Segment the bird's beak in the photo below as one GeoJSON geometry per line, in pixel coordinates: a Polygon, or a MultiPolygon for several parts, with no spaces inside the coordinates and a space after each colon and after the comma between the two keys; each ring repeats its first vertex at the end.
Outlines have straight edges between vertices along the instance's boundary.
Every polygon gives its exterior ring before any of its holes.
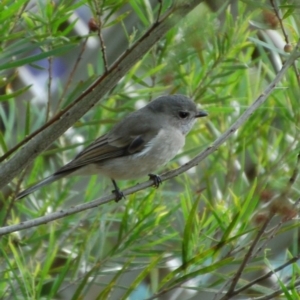
{"type": "Polygon", "coordinates": [[[195,117],[197,118],[204,117],[208,116],[208,113],[205,111],[202,110],[198,112],[195,117]]]}

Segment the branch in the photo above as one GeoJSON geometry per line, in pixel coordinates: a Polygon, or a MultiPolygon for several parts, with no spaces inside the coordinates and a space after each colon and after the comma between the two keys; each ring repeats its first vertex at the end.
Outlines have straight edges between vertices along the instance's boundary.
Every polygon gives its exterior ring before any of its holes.
{"type": "MultiPolygon", "coordinates": [[[[278,296],[279,296],[284,293],[283,289],[281,288],[278,289],[273,292],[273,293],[266,295],[254,298],[251,299],[255,300],[270,300],[274,299],[278,296]]],[[[298,279],[288,286],[285,288],[288,290],[296,289],[300,284],[300,280],[298,279]]],[[[292,299],[291,297],[290,299],[292,299]]]]}
{"type": "Polygon", "coordinates": [[[44,130],[38,134],[26,144],[26,146],[7,162],[2,165],[0,171],[0,189],[8,183],[17,175],[43,151],[46,149],[60,136],[107,94],[130,69],[136,63],[145,55],[158,40],[167,33],[167,31],[177,24],[178,20],[194,9],[202,0],[192,0],[185,4],[180,4],[172,7],[156,22],[152,26],[132,47],[124,52],[121,56],[110,68],[106,73],[97,80],[72,103],[69,107],[49,121],[49,126],[43,126],[44,130]]]}
{"type": "Polygon", "coordinates": [[[252,256],[254,249],[262,236],[266,228],[274,215],[274,213],[270,214],[264,223],[259,230],[249,249],[245,255],[243,260],[234,276],[233,277],[231,284],[227,292],[220,300],[224,300],[231,299],[234,292],[234,290],[246,266],[252,256]]]}
{"type": "MultiPolygon", "coordinates": [[[[288,68],[300,57],[299,46],[300,48],[300,39],[297,46],[286,62],[278,73],[273,81],[269,84],[265,90],[241,116],[237,119],[235,123],[231,125],[229,129],[225,132],[209,147],[186,164],[179,168],[161,175],[162,182],[181,174],[185,172],[196,165],[210,154],[214,152],[222,144],[239,128],[246,122],[249,118],[265,101],[283,77],[288,68]]],[[[47,223],[54,220],[59,219],[72,214],[99,206],[109,202],[115,199],[115,195],[113,194],[91,202],[79,205],[34,219],[17,224],[0,228],[0,236],[13,232],[47,223]]],[[[125,196],[147,188],[153,185],[153,180],[148,181],[122,191],[125,196]]]]}
{"type": "Polygon", "coordinates": [[[296,262],[299,260],[299,256],[295,256],[297,257],[294,257],[285,263],[280,266],[257,278],[245,285],[239,289],[235,290],[231,295],[232,297],[236,295],[238,295],[243,291],[247,290],[248,289],[254,285],[266,279],[267,279],[278,272],[296,262]]]}

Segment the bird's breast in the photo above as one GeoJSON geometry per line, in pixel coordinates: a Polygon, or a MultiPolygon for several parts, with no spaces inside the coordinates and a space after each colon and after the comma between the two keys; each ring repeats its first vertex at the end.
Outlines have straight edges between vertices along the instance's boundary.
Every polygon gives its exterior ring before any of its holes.
{"type": "Polygon", "coordinates": [[[150,160],[154,163],[155,162],[160,165],[164,164],[173,158],[184,145],[185,141],[185,136],[178,130],[171,127],[169,128],[161,129],[158,133],[153,139],[149,141],[143,150],[135,155],[135,157],[142,157],[150,160]]]}
{"type": "Polygon", "coordinates": [[[132,154],[102,161],[94,167],[98,168],[98,173],[101,173],[113,179],[136,179],[154,172],[160,167],[165,164],[173,158],[184,145],[185,141],[185,136],[178,130],[171,128],[162,129],[147,143],[142,151],[132,154]]]}

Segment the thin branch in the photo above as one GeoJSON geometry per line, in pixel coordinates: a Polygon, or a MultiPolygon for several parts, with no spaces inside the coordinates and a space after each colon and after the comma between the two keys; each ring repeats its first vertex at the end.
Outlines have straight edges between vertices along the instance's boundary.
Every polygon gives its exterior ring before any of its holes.
{"type": "Polygon", "coordinates": [[[287,189],[290,190],[290,189],[295,182],[296,178],[297,179],[299,171],[300,159],[300,153],[298,153],[297,158],[296,166],[295,167],[292,175],[290,179],[289,180],[288,186],[287,189]]]}
{"type": "Polygon", "coordinates": [[[270,0],[271,6],[272,6],[276,16],[279,22],[280,26],[281,29],[285,39],[286,44],[290,44],[289,43],[288,35],[283,25],[282,18],[281,18],[279,10],[277,5],[276,5],[274,0],[270,0]]]}
{"type": "Polygon", "coordinates": [[[232,282],[225,296],[222,297],[221,300],[225,300],[231,298],[234,292],[234,290],[249,260],[252,256],[254,249],[259,241],[265,230],[272,218],[274,214],[270,214],[266,220],[257,233],[257,234],[245,256],[237,271],[234,276],[232,280],[232,282]]]}
{"type": "Polygon", "coordinates": [[[156,20],[156,23],[160,22],[159,21],[159,19],[161,15],[162,10],[163,0],[158,0],[159,4],[159,8],[156,20]]]}
{"type": "MultiPolygon", "coordinates": [[[[15,197],[10,197],[9,201],[6,201],[3,206],[3,207],[7,207],[5,209],[5,214],[3,219],[2,226],[5,226],[13,208],[16,202],[16,201],[15,197]]],[[[27,174],[28,168],[24,170],[26,171],[22,173],[16,184],[16,188],[15,190],[19,191],[20,189],[21,183],[23,180],[26,174],[27,174]]]]}
{"type": "MultiPolygon", "coordinates": [[[[285,50],[291,48],[293,48],[292,47],[289,41],[288,35],[285,29],[283,24],[281,15],[278,7],[274,0],[270,0],[271,6],[272,6],[276,16],[279,22],[282,33],[283,33],[286,44],[284,49],[285,51],[289,51],[290,50],[285,50]]],[[[296,76],[299,87],[300,85],[300,77],[299,72],[296,65],[294,64],[293,66],[296,76]]]]}
{"type": "Polygon", "coordinates": [[[84,40],[77,58],[74,64],[73,68],[70,73],[67,81],[64,88],[61,96],[56,107],[56,111],[61,105],[61,101],[62,102],[65,96],[72,81],[74,75],[77,69],[82,58],[83,52],[85,51],[87,42],[89,38],[89,36],[87,36],[84,40]]]}
{"type": "MultiPolygon", "coordinates": [[[[277,201],[277,202],[281,202],[279,206],[287,202],[286,206],[290,207],[290,211],[294,211],[294,209],[297,205],[297,201],[298,203],[299,199],[293,203],[293,205],[290,204],[288,199],[288,194],[290,193],[292,185],[293,185],[298,175],[298,171],[300,160],[300,154],[298,154],[297,157],[297,162],[292,175],[288,181],[287,185],[283,191],[281,192],[279,196],[275,196],[277,197],[270,202],[273,203],[277,201]]],[[[295,216],[292,212],[292,215],[289,213],[284,212],[284,216],[277,225],[272,228],[271,228],[267,234],[269,235],[262,245],[257,249],[255,254],[253,254],[253,257],[257,256],[260,251],[265,248],[268,242],[276,236],[276,234],[282,226],[284,222],[290,220],[290,219],[295,217],[295,216]]],[[[276,212],[274,213],[280,212],[281,209],[278,208],[274,210],[271,206],[270,211],[276,212]]]]}
{"type": "Polygon", "coordinates": [[[278,267],[261,276],[250,282],[244,286],[239,289],[236,290],[230,295],[233,296],[240,294],[243,290],[244,291],[248,289],[252,286],[270,277],[274,274],[280,271],[286,267],[298,261],[300,257],[300,256],[295,256],[297,257],[294,257],[285,263],[278,267]]]}
{"type": "MultiPolygon", "coordinates": [[[[231,125],[229,129],[220,136],[213,144],[198,155],[193,159],[181,167],[172,171],[166,173],[161,176],[162,182],[181,174],[185,172],[196,165],[210,154],[214,152],[222,144],[240,127],[246,122],[249,118],[265,101],[283,77],[285,73],[298,57],[300,57],[300,53],[296,51],[300,44],[300,39],[297,46],[297,47],[282,68],[273,81],[265,90],[241,116],[237,119],[235,123],[231,125]]],[[[0,236],[2,235],[47,223],[54,220],[89,209],[99,206],[114,200],[116,195],[112,195],[106,196],[94,201],[49,214],[46,216],[41,217],[18,224],[0,228],[0,236]]],[[[130,188],[123,190],[124,195],[128,195],[149,187],[153,185],[153,180],[148,181],[130,188]]]]}
{"type": "MultiPolygon", "coordinates": [[[[282,289],[280,288],[278,289],[272,293],[267,295],[254,298],[251,299],[255,300],[270,300],[274,299],[278,296],[284,293],[282,289]]],[[[300,279],[298,279],[292,284],[291,285],[286,287],[288,291],[295,288],[299,286],[300,286],[300,279]]]]}
{"type": "Polygon", "coordinates": [[[104,68],[104,72],[105,74],[108,70],[108,62],[106,52],[106,48],[103,37],[102,32],[102,23],[101,18],[103,11],[103,6],[104,2],[101,2],[102,6],[100,8],[99,6],[100,2],[96,1],[93,1],[94,6],[95,10],[95,17],[89,21],[93,20],[95,26],[93,26],[93,27],[97,33],[99,40],[101,51],[104,68]]]}
{"type": "MultiPolygon", "coordinates": [[[[278,222],[278,224],[272,228],[267,231],[266,234],[269,235],[266,239],[255,252],[252,256],[254,258],[264,249],[266,249],[267,243],[275,237],[277,236],[275,235],[281,227],[283,225],[283,221],[282,220],[278,222]]],[[[274,214],[277,212],[273,212],[274,214]]]]}
{"type": "Polygon", "coordinates": [[[52,73],[52,67],[53,59],[51,55],[49,58],[48,56],[48,80],[47,89],[48,95],[46,111],[46,119],[45,117],[46,122],[48,121],[50,114],[51,96],[51,92],[52,78],[53,80],[52,73]]]}
{"type": "MultiPolygon", "coordinates": [[[[46,149],[60,136],[87,112],[107,94],[130,69],[133,65],[141,59],[157,41],[161,39],[167,32],[170,29],[177,24],[180,19],[191,11],[204,0],[192,0],[187,3],[183,3],[177,6],[171,7],[161,18],[159,23],[155,23],[132,47],[123,53],[110,68],[107,73],[99,78],[70,105],[41,128],[37,131],[41,132],[37,135],[35,133],[29,138],[36,137],[29,141],[26,146],[7,162],[2,165],[0,171],[0,189],[8,183],[36,158],[40,153],[46,149]]],[[[18,147],[25,143],[21,142],[18,147]]],[[[15,147],[14,150],[19,149],[15,147]]]]}
{"type": "Polygon", "coordinates": [[[101,20],[99,20],[99,28],[97,32],[99,38],[101,50],[103,62],[104,68],[104,72],[105,74],[108,70],[108,62],[106,52],[106,47],[103,39],[101,27],[102,27],[101,20]]]}

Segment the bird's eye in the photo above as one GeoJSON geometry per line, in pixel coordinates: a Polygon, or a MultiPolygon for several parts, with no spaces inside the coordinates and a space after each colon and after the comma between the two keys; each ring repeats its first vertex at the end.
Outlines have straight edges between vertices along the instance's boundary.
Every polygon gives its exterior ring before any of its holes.
{"type": "Polygon", "coordinates": [[[179,117],[183,119],[187,118],[189,115],[189,113],[184,111],[180,111],[179,113],[179,117]]]}

